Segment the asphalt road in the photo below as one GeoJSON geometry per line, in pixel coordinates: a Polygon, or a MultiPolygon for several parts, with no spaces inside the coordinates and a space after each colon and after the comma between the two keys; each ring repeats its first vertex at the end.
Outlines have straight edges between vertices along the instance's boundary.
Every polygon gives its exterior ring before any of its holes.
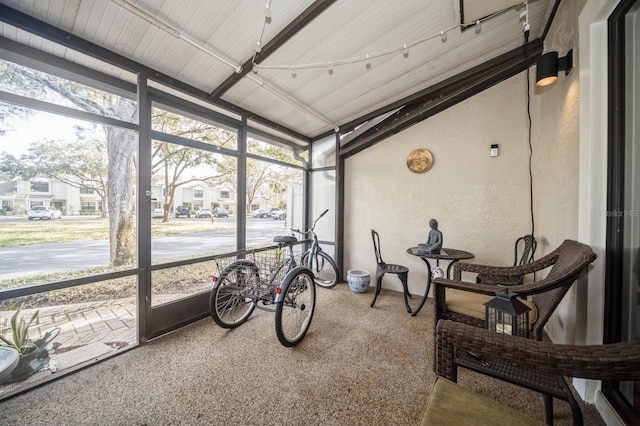
{"type": "MultiPolygon", "coordinates": [[[[102,241],[86,241],[63,243],[9,247],[0,247],[0,279],[9,279],[27,275],[61,272],[82,268],[107,266],[109,262],[109,245],[108,240],[102,241]]],[[[234,250],[236,242],[236,228],[230,228],[207,232],[159,237],[152,237],[152,259],[156,260],[187,255],[202,255],[227,249],[234,250]]],[[[261,219],[247,218],[247,241],[251,244],[259,244],[271,242],[275,235],[287,233],[284,220],[261,219]]],[[[233,222],[236,218],[217,218],[216,221],[226,221],[233,222]]]]}

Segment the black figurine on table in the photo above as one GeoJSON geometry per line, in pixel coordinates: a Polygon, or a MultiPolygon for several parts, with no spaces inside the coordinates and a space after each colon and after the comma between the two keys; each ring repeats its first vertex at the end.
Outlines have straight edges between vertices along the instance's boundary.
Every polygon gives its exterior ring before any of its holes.
{"type": "Polygon", "coordinates": [[[443,239],[442,232],[438,230],[438,223],[436,219],[431,219],[429,223],[431,230],[429,231],[428,238],[426,244],[418,244],[418,250],[426,253],[433,254],[439,254],[443,243],[443,239]]]}

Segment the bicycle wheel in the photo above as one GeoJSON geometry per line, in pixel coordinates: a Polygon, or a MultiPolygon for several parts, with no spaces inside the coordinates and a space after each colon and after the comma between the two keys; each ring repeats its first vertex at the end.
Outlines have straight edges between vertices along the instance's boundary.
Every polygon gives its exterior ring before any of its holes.
{"type": "Polygon", "coordinates": [[[276,311],[275,324],[277,337],[283,346],[290,347],[297,345],[305,336],[309,327],[315,310],[316,296],[315,286],[312,273],[306,268],[302,267],[298,267],[290,272],[284,279],[282,285],[282,300],[277,304],[276,311]]]}
{"type": "MultiPolygon", "coordinates": [[[[314,280],[317,285],[324,288],[331,288],[337,285],[338,281],[338,268],[331,256],[325,252],[322,251],[312,258],[311,270],[314,275],[314,280]]],[[[311,255],[309,251],[303,255],[302,261],[302,265],[307,266],[308,264],[308,257],[311,255]]]]}
{"type": "Polygon", "coordinates": [[[244,260],[240,260],[226,267],[220,274],[215,284],[212,289],[210,299],[210,313],[214,321],[220,326],[224,328],[233,328],[238,326],[245,322],[253,311],[256,305],[256,300],[247,296],[250,289],[255,288],[259,282],[259,276],[257,266],[252,262],[244,260]]]}

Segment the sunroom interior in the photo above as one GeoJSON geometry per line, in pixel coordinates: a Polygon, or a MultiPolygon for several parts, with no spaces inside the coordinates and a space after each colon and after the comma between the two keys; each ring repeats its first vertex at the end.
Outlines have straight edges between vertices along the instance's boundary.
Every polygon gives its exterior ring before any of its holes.
{"type": "MultiPolygon", "coordinates": [[[[341,287],[352,268],[376,273],[371,230],[379,232],[386,262],[407,265],[409,293],[422,296],[429,278],[423,262],[406,250],[426,240],[431,219],[437,219],[446,246],[470,252],[479,264],[509,265],[516,238],[532,233],[538,241],[535,257],[545,256],[568,238],[588,244],[598,256],[586,277],[573,286],[544,329],[554,343],[597,344],[639,339],[638,253],[638,135],[638,52],[640,9],[637,1],[475,0],[406,1],[401,3],[272,0],[225,2],[176,2],[164,0],[0,0],[0,187],[2,235],[28,231],[39,233],[36,242],[2,241],[0,275],[0,331],[9,333],[11,316],[20,308],[24,315],[39,314],[36,337],[56,329],[58,372],[41,371],[20,382],[0,384],[0,399],[7,400],[208,317],[210,288],[221,257],[244,249],[273,245],[273,237],[310,225],[327,209],[315,228],[322,246],[337,262],[341,287]],[[549,86],[536,86],[536,61],[547,51],[563,57],[572,51],[574,65],[549,86]],[[27,210],[34,205],[61,209],[61,221],[27,221],[27,210]],[[410,171],[408,156],[417,149],[431,153],[429,168],[418,173],[410,171]],[[284,221],[260,217],[260,212],[278,209],[287,212],[284,221]],[[178,217],[177,206],[188,207],[189,218],[178,217]],[[62,236],[47,241],[41,235],[58,233],[62,236]]],[[[573,379],[572,385],[583,400],[594,407],[607,425],[638,418],[640,399],[637,383],[573,379]]],[[[385,276],[380,301],[402,291],[399,279],[385,276]]],[[[400,298],[387,308],[403,312],[400,298]]]]}

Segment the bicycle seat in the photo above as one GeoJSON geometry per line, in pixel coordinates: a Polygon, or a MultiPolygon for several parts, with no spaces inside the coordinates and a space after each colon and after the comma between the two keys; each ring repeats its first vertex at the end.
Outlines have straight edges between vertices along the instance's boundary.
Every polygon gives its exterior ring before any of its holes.
{"type": "Polygon", "coordinates": [[[298,241],[296,237],[292,235],[282,235],[274,237],[273,241],[277,243],[292,244],[297,243],[298,241]]]}

